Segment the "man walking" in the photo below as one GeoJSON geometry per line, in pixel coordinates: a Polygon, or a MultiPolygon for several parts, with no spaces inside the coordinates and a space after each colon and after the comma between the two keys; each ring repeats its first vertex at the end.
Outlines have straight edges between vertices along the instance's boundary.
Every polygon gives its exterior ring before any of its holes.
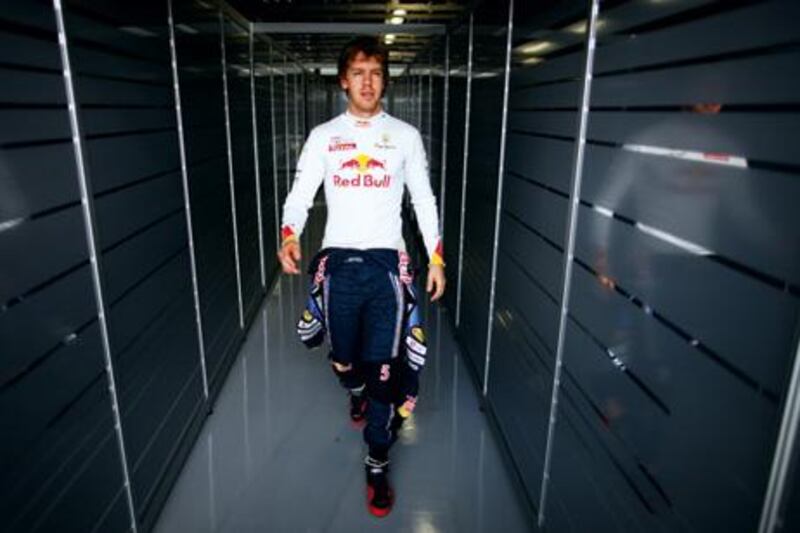
{"type": "Polygon", "coordinates": [[[314,274],[309,304],[298,325],[298,333],[307,345],[317,345],[327,332],[333,371],[350,394],[350,419],[365,424],[364,438],[369,450],[366,459],[368,509],[376,516],[386,516],[392,508],[393,494],[388,481],[389,450],[404,419],[409,416],[416,402],[419,373],[426,360],[425,336],[418,316],[411,267],[402,236],[401,210],[404,186],[408,189],[430,261],[426,288],[433,302],[441,298],[446,284],[435,197],[430,188],[425,150],[418,129],[383,112],[381,101],[388,82],[388,51],[375,37],[356,37],[341,51],[338,67],[339,82],[348,99],[347,112],[313,129],[302,151],[293,187],[284,204],[281,250],[278,255],[284,273],[299,274],[300,249],[298,241],[320,183],[324,185],[328,214],[322,248],[312,262],[309,271],[314,274]]]}

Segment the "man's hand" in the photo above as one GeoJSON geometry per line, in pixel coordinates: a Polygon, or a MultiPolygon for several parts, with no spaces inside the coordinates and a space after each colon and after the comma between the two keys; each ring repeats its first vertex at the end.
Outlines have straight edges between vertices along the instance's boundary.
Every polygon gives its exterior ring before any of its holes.
{"type": "Polygon", "coordinates": [[[430,295],[432,292],[431,299],[432,302],[437,301],[444,293],[446,281],[443,266],[439,265],[431,265],[428,267],[427,286],[426,290],[430,295]]]}
{"type": "Polygon", "coordinates": [[[297,264],[302,258],[299,244],[296,240],[292,240],[285,243],[277,255],[282,268],[283,272],[287,274],[301,274],[297,264]]]}

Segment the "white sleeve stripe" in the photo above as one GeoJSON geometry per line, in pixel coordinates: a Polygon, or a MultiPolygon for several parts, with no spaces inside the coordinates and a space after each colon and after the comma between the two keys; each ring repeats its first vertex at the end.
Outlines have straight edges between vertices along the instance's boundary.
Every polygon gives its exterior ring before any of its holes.
{"type": "Polygon", "coordinates": [[[409,352],[408,355],[409,360],[421,366],[425,364],[426,360],[418,355],[409,352]]]}
{"type": "Polygon", "coordinates": [[[425,355],[427,351],[427,348],[411,337],[407,337],[406,341],[406,345],[410,348],[416,352],[422,354],[420,355],[425,355]]]}

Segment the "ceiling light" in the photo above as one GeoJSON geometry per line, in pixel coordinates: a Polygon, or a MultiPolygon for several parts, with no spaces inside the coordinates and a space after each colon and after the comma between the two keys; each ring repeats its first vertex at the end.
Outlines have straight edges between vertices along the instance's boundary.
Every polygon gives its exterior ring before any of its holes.
{"type": "Polygon", "coordinates": [[[529,57],[522,60],[521,63],[527,65],[535,65],[540,63],[544,61],[543,58],[535,56],[531,56],[533,57],[529,57]]]}
{"type": "Polygon", "coordinates": [[[403,24],[405,19],[403,17],[399,16],[394,16],[389,19],[389,23],[394,25],[398,25],[403,24]]]}
{"type": "Polygon", "coordinates": [[[393,15],[396,16],[403,17],[407,15],[407,11],[404,9],[396,9],[393,11],[393,15]]]}
{"type": "Polygon", "coordinates": [[[391,44],[395,42],[396,36],[395,34],[386,34],[384,38],[386,44],[391,44]]]}
{"type": "Polygon", "coordinates": [[[542,52],[552,47],[554,43],[547,41],[530,41],[532,42],[525,43],[515,48],[515,52],[523,54],[534,54],[542,52]]]}

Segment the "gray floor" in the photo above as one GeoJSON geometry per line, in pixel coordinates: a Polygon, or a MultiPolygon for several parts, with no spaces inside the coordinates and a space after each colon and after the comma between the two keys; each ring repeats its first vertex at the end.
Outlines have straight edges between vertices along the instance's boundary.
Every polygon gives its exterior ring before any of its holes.
{"type": "Polygon", "coordinates": [[[476,393],[439,306],[427,307],[430,351],[417,410],[392,451],[392,478],[396,494],[395,508],[386,519],[373,518],[366,510],[362,460],[365,452],[360,433],[351,426],[347,414],[347,399],[330,370],[323,350],[308,351],[296,340],[292,329],[304,296],[305,278],[283,276],[263,306],[210,416],[166,505],[155,532],[354,532],[380,528],[384,531],[437,532],[528,531],[527,521],[483,415],[479,410],[476,393]]]}

